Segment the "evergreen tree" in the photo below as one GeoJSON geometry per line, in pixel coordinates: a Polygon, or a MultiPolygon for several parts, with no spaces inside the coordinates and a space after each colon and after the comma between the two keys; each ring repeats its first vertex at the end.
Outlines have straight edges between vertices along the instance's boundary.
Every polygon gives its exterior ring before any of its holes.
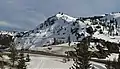
{"type": "Polygon", "coordinates": [[[30,57],[28,53],[27,55],[26,60],[28,63],[30,61],[30,57]]]}
{"type": "Polygon", "coordinates": [[[119,53],[118,60],[117,62],[115,58],[113,61],[109,61],[111,60],[107,61],[106,66],[107,69],[120,69],[120,55],[119,53]]]}
{"type": "Polygon", "coordinates": [[[55,37],[54,40],[53,45],[56,45],[57,43],[57,41],[55,37]]]}
{"type": "Polygon", "coordinates": [[[113,69],[112,64],[113,63],[109,60],[108,60],[105,66],[106,66],[107,69],[113,69]]]}
{"type": "Polygon", "coordinates": [[[101,28],[99,31],[100,34],[103,34],[103,32],[101,28]]]}
{"type": "Polygon", "coordinates": [[[12,64],[11,63],[12,68],[11,66],[12,69],[14,67],[15,69],[17,65],[17,69],[26,69],[26,65],[25,62],[29,62],[30,60],[29,55],[28,53],[26,58],[24,54],[24,50],[23,46],[20,52],[17,52],[16,47],[16,45],[13,41],[10,46],[10,52],[12,53],[9,54],[10,60],[12,64]]]}
{"type": "Polygon", "coordinates": [[[120,54],[119,52],[118,61],[119,63],[120,61],[120,54]]]}
{"type": "Polygon", "coordinates": [[[69,69],[87,69],[91,66],[90,65],[89,61],[91,57],[90,58],[90,53],[88,52],[88,48],[89,42],[88,44],[90,37],[86,37],[88,38],[83,38],[85,39],[78,44],[77,43],[77,47],[74,49],[76,50],[74,54],[74,58],[73,59],[74,63],[72,67],[69,69]]]}
{"type": "Polygon", "coordinates": [[[118,27],[118,23],[116,19],[115,20],[115,27],[117,28],[118,27]]]}
{"type": "Polygon", "coordinates": [[[20,69],[26,69],[26,64],[25,63],[26,61],[24,56],[24,52],[22,51],[24,51],[23,46],[19,55],[19,58],[17,68],[20,69]]]}
{"type": "Polygon", "coordinates": [[[4,69],[4,60],[3,62],[4,59],[1,53],[0,55],[1,60],[2,59],[0,62],[0,68],[3,69],[4,69]]]}
{"type": "Polygon", "coordinates": [[[71,41],[70,38],[70,34],[68,37],[68,45],[70,46],[71,41]]]}
{"type": "Polygon", "coordinates": [[[118,36],[118,33],[116,31],[116,36],[118,36]]]}
{"type": "Polygon", "coordinates": [[[10,52],[9,56],[10,60],[12,62],[12,66],[13,68],[15,64],[15,60],[16,62],[17,60],[18,53],[16,49],[16,45],[13,41],[10,45],[10,52]]]}
{"type": "Polygon", "coordinates": [[[118,69],[120,69],[120,52],[118,56],[118,61],[117,66],[118,64],[118,69]]]}

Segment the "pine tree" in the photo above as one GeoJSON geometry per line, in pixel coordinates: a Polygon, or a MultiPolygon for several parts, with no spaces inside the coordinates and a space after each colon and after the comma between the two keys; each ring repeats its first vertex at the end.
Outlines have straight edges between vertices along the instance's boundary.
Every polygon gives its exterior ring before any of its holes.
{"type": "Polygon", "coordinates": [[[113,69],[112,64],[113,63],[109,60],[108,60],[105,66],[106,66],[107,69],[113,69]]]}
{"type": "Polygon", "coordinates": [[[16,66],[15,65],[15,61],[17,61],[17,59],[18,53],[16,49],[16,45],[13,41],[10,45],[10,52],[9,56],[12,63],[12,67],[16,66]]]}
{"type": "Polygon", "coordinates": [[[118,64],[118,69],[120,69],[120,52],[118,56],[118,61],[117,66],[118,64]]]}
{"type": "Polygon", "coordinates": [[[54,40],[53,45],[56,45],[57,43],[57,41],[55,37],[54,40]]]}
{"type": "Polygon", "coordinates": [[[3,62],[4,59],[1,53],[0,55],[1,60],[2,59],[0,62],[0,68],[3,69],[4,69],[4,60],[3,62]]]}
{"type": "Polygon", "coordinates": [[[18,62],[18,64],[17,69],[26,69],[25,61],[24,58],[21,58],[18,62]]]}
{"type": "Polygon", "coordinates": [[[103,34],[103,32],[101,28],[99,31],[100,34],[103,34]]]}
{"type": "Polygon", "coordinates": [[[118,56],[118,61],[116,61],[116,57],[113,61],[108,60],[106,64],[106,68],[109,69],[120,69],[120,52],[118,56]]]}
{"type": "Polygon", "coordinates": [[[30,61],[30,57],[28,53],[27,55],[26,60],[28,63],[30,61]]]}
{"type": "Polygon", "coordinates": [[[19,55],[19,58],[17,68],[20,69],[26,69],[27,64],[26,66],[25,62],[26,62],[23,51],[24,51],[23,46],[19,55]]]}
{"type": "Polygon", "coordinates": [[[70,46],[71,41],[70,38],[70,34],[68,37],[68,45],[70,46]]]}
{"type": "Polygon", "coordinates": [[[13,41],[10,46],[10,51],[11,53],[9,55],[12,65],[11,63],[12,68],[11,66],[12,69],[14,67],[15,69],[17,65],[17,69],[26,69],[26,65],[25,62],[29,62],[30,61],[29,54],[27,54],[27,58],[25,58],[24,52],[24,48],[22,47],[20,52],[17,52],[16,47],[16,45],[13,41]]]}
{"type": "Polygon", "coordinates": [[[74,63],[72,67],[69,69],[87,69],[91,66],[90,65],[89,61],[91,57],[90,58],[90,53],[88,51],[88,47],[89,43],[88,43],[90,38],[88,36],[87,38],[83,38],[85,39],[78,44],[77,43],[77,47],[74,49],[76,50],[74,54],[74,58],[73,59],[74,63]]]}
{"type": "Polygon", "coordinates": [[[115,27],[117,28],[118,27],[118,23],[116,19],[115,20],[115,27]]]}

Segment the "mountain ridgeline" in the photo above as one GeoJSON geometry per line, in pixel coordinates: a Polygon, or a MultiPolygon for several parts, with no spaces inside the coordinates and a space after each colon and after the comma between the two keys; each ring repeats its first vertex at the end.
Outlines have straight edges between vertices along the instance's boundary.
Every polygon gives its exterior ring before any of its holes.
{"type": "Polygon", "coordinates": [[[120,14],[119,12],[117,13],[112,13],[98,16],[84,17],[75,18],[67,15],[63,13],[59,13],[50,17],[45,21],[36,27],[35,29],[23,32],[17,33],[15,41],[19,44],[25,44],[23,45],[27,48],[30,48],[42,46],[53,45],[57,44],[66,43],[70,41],[71,42],[75,42],[80,41],[84,38],[88,36],[91,36],[95,34],[102,34],[106,35],[115,36],[119,35],[119,30],[120,14]]]}

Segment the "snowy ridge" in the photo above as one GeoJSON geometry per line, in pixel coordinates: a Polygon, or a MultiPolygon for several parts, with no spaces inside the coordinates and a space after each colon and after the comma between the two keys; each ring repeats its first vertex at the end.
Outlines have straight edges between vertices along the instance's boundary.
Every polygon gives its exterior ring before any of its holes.
{"type": "Polygon", "coordinates": [[[0,31],[1,36],[2,35],[6,35],[15,36],[16,34],[15,30],[14,32],[6,31],[0,31]]]}
{"type": "Polygon", "coordinates": [[[113,13],[108,13],[102,16],[104,16],[104,19],[110,20],[115,19],[118,23],[120,27],[120,12],[111,12],[113,13]]]}
{"type": "Polygon", "coordinates": [[[62,13],[60,13],[55,15],[51,17],[50,17],[43,23],[42,23],[33,30],[31,30],[25,33],[24,34],[22,37],[23,38],[17,38],[16,42],[17,41],[21,40],[20,43],[22,43],[22,42],[26,44],[24,45],[28,45],[25,47],[31,46],[29,47],[34,47],[39,46],[48,45],[60,43],[64,43],[68,42],[68,38],[69,36],[71,40],[69,41],[79,41],[83,39],[84,37],[89,35],[86,31],[86,24],[76,18],[74,18],[62,13]]]}
{"type": "MultiPolygon", "coordinates": [[[[31,48],[43,46],[50,45],[66,43],[68,42],[68,38],[69,38],[71,42],[75,42],[80,41],[85,37],[90,35],[91,34],[92,34],[94,38],[95,37],[99,36],[99,38],[102,38],[102,36],[105,36],[104,40],[108,40],[107,41],[109,40],[105,38],[107,38],[111,39],[111,37],[114,38],[113,35],[114,37],[117,33],[117,37],[120,37],[118,36],[119,34],[119,29],[118,31],[119,25],[117,24],[120,24],[119,18],[120,13],[113,13],[97,16],[89,17],[85,17],[75,18],[67,15],[63,13],[59,13],[55,15],[50,17],[45,21],[36,27],[35,29],[28,31],[20,33],[17,34],[18,38],[16,38],[16,42],[18,42],[20,44],[24,44],[25,48],[31,48]],[[110,38],[109,36],[110,34],[110,38]]],[[[115,39],[115,41],[117,41],[120,39],[115,39]]]]}

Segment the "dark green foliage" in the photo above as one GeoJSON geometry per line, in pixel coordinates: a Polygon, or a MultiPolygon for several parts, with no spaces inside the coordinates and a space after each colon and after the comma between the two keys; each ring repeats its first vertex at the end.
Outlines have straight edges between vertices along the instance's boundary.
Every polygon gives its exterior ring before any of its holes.
{"type": "Polygon", "coordinates": [[[20,52],[18,52],[16,48],[16,45],[13,41],[10,46],[10,51],[9,49],[10,53],[8,56],[10,58],[11,64],[11,68],[16,68],[17,66],[17,69],[26,69],[26,65],[25,62],[29,62],[30,61],[30,57],[28,53],[26,58],[24,54],[24,50],[23,46],[20,52]]]}
{"type": "Polygon", "coordinates": [[[97,29],[98,27],[98,29],[102,27],[100,26],[96,26],[97,29]]]}
{"type": "Polygon", "coordinates": [[[13,41],[12,36],[5,34],[0,34],[0,45],[9,46],[12,41],[13,41]]]}
{"type": "Polygon", "coordinates": [[[107,69],[116,69],[112,66],[112,62],[109,60],[108,60],[105,66],[106,66],[107,69]]]}
{"type": "Polygon", "coordinates": [[[26,63],[25,65],[26,59],[25,61],[24,57],[25,59],[24,54],[22,51],[19,56],[19,58],[17,68],[20,69],[26,69],[26,63]]]}
{"type": "Polygon", "coordinates": [[[116,19],[115,20],[115,27],[117,28],[118,27],[118,23],[116,19]]]}
{"type": "Polygon", "coordinates": [[[80,28],[76,28],[72,29],[71,27],[71,32],[72,34],[77,33],[77,32],[79,29],[80,28]]]}
{"type": "Polygon", "coordinates": [[[118,36],[118,32],[116,32],[116,36],[118,36]]]}
{"type": "Polygon", "coordinates": [[[110,23],[114,23],[114,20],[110,20],[110,23]]]}
{"type": "MultiPolygon", "coordinates": [[[[5,69],[4,66],[5,65],[4,61],[1,60],[0,63],[0,67],[1,69],[5,69]]],[[[3,59],[4,59],[2,54],[0,54],[0,58],[3,59]]]]}
{"type": "Polygon", "coordinates": [[[29,54],[27,54],[26,61],[26,62],[30,62],[30,58],[29,54]]]}
{"type": "Polygon", "coordinates": [[[78,45],[77,43],[77,47],[74,49],[76,50],[74,54],[74,59],[73,57],[74,62],[73,67],[72,65],[71,69],[88,69],[90,66],[89,61],[91,57],[90,58],[90,53],[88,52],[88,48],[89,42],[88,44],[89,40],[89,36],[88,38],[83,39],[83,41],[81,41],[78,45]]]}
{"type": "Polygon", "coordinates": [[[103,32],[101,28],[99,31],[100,34],[103,34],[103,32]]]}
{"type": "Polygon", "coordinates": [[[56,37],[55,39],[54,37],[54,41],[53,45],[56,45],[57,43],[56,37]]]}
{"type": "Polygon", "coordinates": [[[107,61],[106,66],[107,69],[120,69],[120,66],[119,57],[117,62],[115,59],[112,61],[108,60],[110,61],[107,61]]]}
{"type": "Polygon", "coordinates": [[[15,47],[16,47],[16,45],[13,41],[10,46],[10,50],[11,54],[10,52],[9,56],[12,63],[13,68],[16,60],[17,61],[18,52],[17,51],[15,47]]]}
{"type": "Polygon", "coordinates": [[[70,46],[71,41],[70,36],[69,34],[68,39],[68,45],[70,46]]]}
{"type": "Polygon", "coordinates": [[[22,46],[21,53],[20,51],[18,58],[19,56],[18,61],[17,69],[26,69],[26,65],[27,67],[26,62],[30,62],[30,57],[28,53],[26,57],[25,58],[24,51],[25,50],[22,46]]]}
{"type": "Polygon", "coordinates": [[[42,29],[43,27],[43,23],[41,23],[39,28],[42,29]]]}
{"type": "Polygon", "coordinates": [[[26,60],[22,59],[18,61],[18,64],[17,69],[26,69],[25,61],[26,60]]]}
{"type": "Polygon", "coordinates": [[[93,34],[93,29],[90,25],[90,27],[86,28],[86,32],[90,34],[93,34]]]}

